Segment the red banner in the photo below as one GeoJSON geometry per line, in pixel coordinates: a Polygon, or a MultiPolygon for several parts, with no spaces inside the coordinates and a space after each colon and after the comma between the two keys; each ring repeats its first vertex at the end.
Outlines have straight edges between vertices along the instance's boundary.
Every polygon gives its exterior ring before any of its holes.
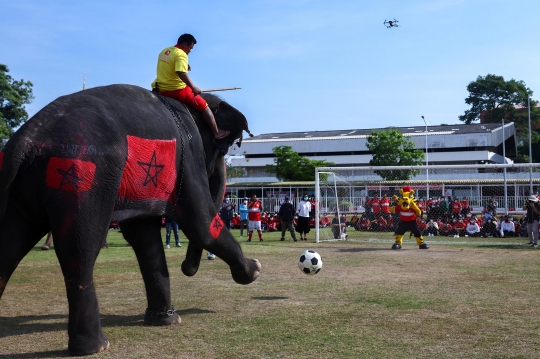
{"type": "Polygon", "coordinates": [[[51,157],[48,163],[46,173],[46,183],[48,187],[77,192],[83,192],[89,190],[92,186],[96,168],[96,166],[93,162],[74,159],[51,157]]]}
{"type": "Polygon", "coordinates": [[[131,136],[127,136],[128,146],[128,156],[122,177],[118,195],[122,197],[134,200],[153,199],[167,200],[169,196],[174,189],[176,181],[176,140],[152,140],[131,136]]]}

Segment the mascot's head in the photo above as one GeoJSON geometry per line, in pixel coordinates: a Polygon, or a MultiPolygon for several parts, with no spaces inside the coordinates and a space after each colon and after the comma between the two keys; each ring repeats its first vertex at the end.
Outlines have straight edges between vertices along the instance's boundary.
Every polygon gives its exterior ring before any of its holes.
{"type": "Polygon", "coordinates": [[[414,194],[414,190],[409,186],[407,185],[400,189],[401,197],[397,201],[400,206],[404,209],[408,209],[411,203],[415,202],[414,194]]]}

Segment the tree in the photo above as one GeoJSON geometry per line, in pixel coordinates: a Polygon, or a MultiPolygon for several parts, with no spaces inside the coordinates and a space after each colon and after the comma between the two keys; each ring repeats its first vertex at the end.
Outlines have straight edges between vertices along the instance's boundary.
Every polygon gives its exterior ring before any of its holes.
{"type": "Polygon", "coordinates": [[[291,146],[278,146],[273,148],[273,153],[276,157],[274,160],[275,165],[266,165],[265,170],[266,172],[275,174],[278,179],[282,181],[314,181],[315,167],[327,167],[335,165],[333,162],[329,162],[322,160],[311,160],[304,156],[299,155],[298,153],[293,151],[291,146]]]}
{"type": "Polygon", "coordinates": [[[23,106],[32,102],[33,96],[32,88],[33,84],[31,82],[22,80],[16,81],[8,74],[9,70],[6,65],[0,64],[0,142],[9,138],[18,127],[28,119],[28,114],[23,106]]]}
{"type": "MultiPolygon", "coordinates": [[[[487,123],[500,123],[503,119],[507,122],[514,122],[517,134],[519,146],[518,147],[518,160],[523,161],[526,157],[528,160],[528,98],[532,97],[533,91],[526,87],[524,81],[517,81],[513,79],[506,82],[502,76],[498,76],[489,74],[484,77],[479,76],[476,80],[470,83],[467,87],[469,95],[464,101],[472,107],[465,111],[465,115],[459,116],[460,121],[468,124],[481,119],[487,123]]],[[[538,101],[530,100],[531,116],[531,125],[536,127],[540,122],[540,111],[537,106],[538,101]]],[[[538,136],[532,132],[532,144],[538,144],[538,136]]],[[[536,160],[540,160],[540,155],[537,156],[536,160]]]]}
{"type": "MultiPolygon", "coordinates": [[[[422,161],[424,157],[423,151],[419,150],[415,150],[415,146],[414,142],[410,141],[410,137],[404,137],[402,133],[396,129],[388,129],[390,130],[374,131],[367,137],[367,147],[371,152],[373,157],[369,163],[372,166],[415,166],[422,165],[422,161]]],[[[375,170],[374,172],[380,176],[385,180],[410,180],[411,177],[419,174],[421,170],[414,170],[375,170]]]]}
{"type": "Polygon", "coordinates": [[[244,169],[241,167],[234,167],[227,163],[226,166],[226,175],[227,179],[242,177],[244,174],[244,169]]]}

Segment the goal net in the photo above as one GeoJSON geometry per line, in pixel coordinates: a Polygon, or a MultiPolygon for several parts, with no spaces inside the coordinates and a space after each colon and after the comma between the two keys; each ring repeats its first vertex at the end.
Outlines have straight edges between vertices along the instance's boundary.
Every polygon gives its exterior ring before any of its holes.
{"type": "Polygon", "coordinates": [[[394,241],[393,233],[399,221],[399,215],[391,212],[395,203],[392,196],[401,196],[400,189],[407,184],[413,189],[417,204],[422,211],[422,216],[417,220],[424,237],[433,235],[454,237],[464,233],[461,228],[474,218],[483,230],[482,235],[494,236],[498,233],[486,232],[493,221],[500,229],[500,222],[508,217],[515,225],[517,237],[524,228],[521,224],[524,213],[523,206],[531,195],[538,195],[540,188],[540,164],[512,164],[444,165],[405,167],[399,166],[329,167],[316,169],[315,174],[315,229],[316,241],[357,240],[368,240],[372,239],[394,241]],[[487,223],[489,218],[494,218],[488,227],[482,228],[483,224],[487,223]]]}

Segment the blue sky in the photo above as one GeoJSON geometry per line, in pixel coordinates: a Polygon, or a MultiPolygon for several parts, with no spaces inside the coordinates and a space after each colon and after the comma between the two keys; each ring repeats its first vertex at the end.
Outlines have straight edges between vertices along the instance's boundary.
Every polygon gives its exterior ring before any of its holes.
{"type": "Polygon", "coordinates": [[[157,56],[160,50],[175,43],[179,35],[186,32],[194,35],[199,41],[190,55],[191,78],[200,89],[242,86],[242,90],[221,93],[222,97],[247,116],[252,134],[262,133],[423,125],[422,114],[432,125],[460,123],[458,117],[468,108],[464,101],[468,83],[489,73],[524,81],[534,93],[533,99],[540,99],[540,55],[538,17],[540,13],[540,0],[499,0],[321,1],[317,0],[203,1],[129,1],[125,0],[61,1],[26,0],[2,2],[0,18],[0,63],[7,64],[13,77],[33,81],[35,100],[26,108],[31,116],[57,97],[81,90],[84,72],[88,88],[124,82],[148,88],[155,75],[157,56]],[[397,18],[401,27],[387,29],[382,21],[397,18]]]}

